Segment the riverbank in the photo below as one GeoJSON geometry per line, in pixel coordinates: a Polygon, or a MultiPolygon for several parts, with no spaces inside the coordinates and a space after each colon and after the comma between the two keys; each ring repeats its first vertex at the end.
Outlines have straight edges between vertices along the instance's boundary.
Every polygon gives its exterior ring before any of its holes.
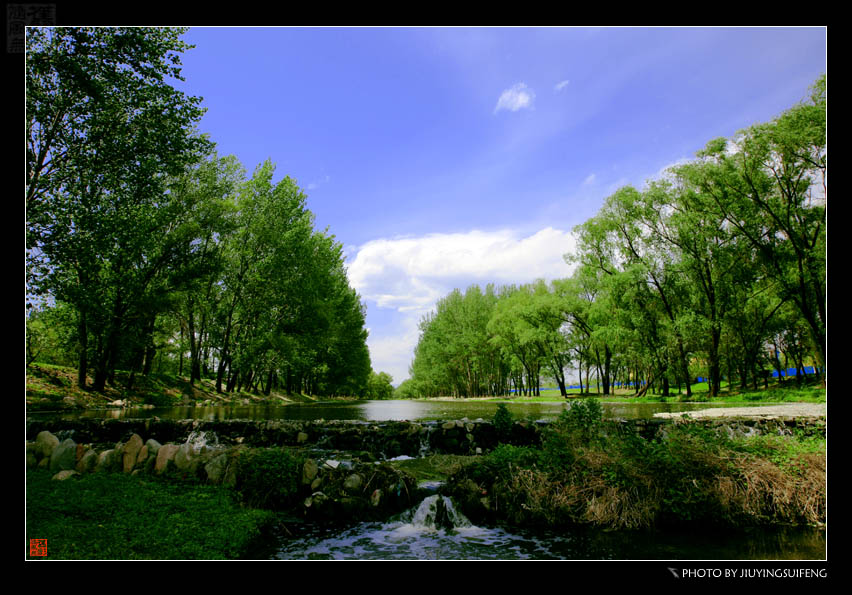
{"type": "Polygon", "coordinates": [[[824,434],[776,429],[768,432],[737,431],[737,418],[726,418],[733,423],[706,423],[700,419],[670,420],[650,440],[628,430],[616,421],[602,419],[599,402],[590,400],[577,403],[546,430],[540,447],[517,447],[504,444],[451,475],[445,490],[473,522],[501,522],[521,526],[594,526],[606,529],[643,529],[667,526],[728,526],[732,527],[786,525],[824,526],[826,519],[826,442],[824,434]]]}
{"type": "MultiPolygon", "coordinates": [[[[51,411],[77,411],[108,408],[117,409],[137,407],[201,406],[286,405],[325,402],[358,402],[356,397],[341,396],[319,398],[311,395],[284,393],[274,390],[267,395],[249,391],[230,393],[217,393],[213,379],[206,378],[191,384],[186,377],[161,375],[135,376],[119,372],[113,382],[108,383],[103,393],[82,389],[77,386],[76,369],[34,363],[27,367],[26,386],[26,404],[28,412],[51,411]]],[[[592,397],[611,403],[714,403],[739,404],[807,402],[812,403],[825,402],[825,388],[818,384],[799,385],[793,381],[770,384],[765,390],[747,391],[725,385],[720,395],[710,399],[706,382],[692,385],[693,394],[689,399],[683,394],[633,396],[633,390],[617,389],[610,395],[582,393],[576,389],[570,390],[567,397],[562,397],[557,390],[543,391],[542,396],[533,396],[437,397],[411,400],[426,402],[468,402],[565,403],[592,397]]]]}
{"type": "MultiPolygon", "coordinates": [[[[396,423],[244,421],[222,422],[147,420],[83,420],[56,422],[61,439],[32,424],[29,431],[40,434],[27,447],[29,468],[36,474],[52,472],[59,483],[80,486],[77,498],[88,498],[88,477],[131,476],[141,481],[170,479],[190,490],[193,484],[214,485],[230,491],[240,505],[283,511],[303,521],[345,523],[381,518],[415,504],[423,481],[453,499],[461,511],[477,524],[543,528],[592,527],[603,529],[639,529],[691,525],[733,526],[822,525],[825,521],[825,418],[700,418],[637,420],[602,419],[598,400],[576,401],[557,421],[543,424],[517,420],[499,406],[493,420],[396,423]],[[170,441],[161,445],[151,435],[170,441]]],[[[54,515],[75,517],[72,511],[52,508],[54,515]]],[[[46,491],[36,491],[27,500],[47,498],[46,491]]],[[[118,480],[115,490],[130,489],[118,480]]]]}
{"type": "Polygon", "coordinates": [[[689,414],[664,412],[653,414],[658,418],[676,418],[686,416],[696,419],[703,418],[743,417],[771,419],[805,417],[825,417],[827,413],[827,403],[787,403],[782,405],[769,405],[746,407],[734,407],[698,410],[687,413],[689,414]]]}

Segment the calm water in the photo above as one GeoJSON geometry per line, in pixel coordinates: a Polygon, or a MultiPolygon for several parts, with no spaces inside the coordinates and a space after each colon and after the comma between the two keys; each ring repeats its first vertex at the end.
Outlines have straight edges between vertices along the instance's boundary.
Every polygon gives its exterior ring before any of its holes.
{"type": "MultiPolygon", "coordinates": [[[[478,418],[492,419],[498,404],[492,401],[432,401],[388,400],[384,401],[360,401],[290,404],[279,406],[246,405],[234,406],[198,406],[192,407],[105,409],[63,413],[42,412],[29,414],[31,418],[50,418],[73,419],[81,417],[106,418],[146,418],[155,416],[165,419],[194,419],[210,421],[236,419],[269,420],[273,419],[294,420],[337,420],[390,421],[395,420],[424,421],[468,418],[473,420],[478,418]]],[[[671,402],[673,403],[603,403],[604,416],[630,419],[649,418],[659,412],[686,412],[713,407],[737,406],[724,404],[671,402]]],[[[516,419],[554,419],[566,408],[566,403],[560,402],[536,403],[507,402],[507,407],[516,419]]]]}

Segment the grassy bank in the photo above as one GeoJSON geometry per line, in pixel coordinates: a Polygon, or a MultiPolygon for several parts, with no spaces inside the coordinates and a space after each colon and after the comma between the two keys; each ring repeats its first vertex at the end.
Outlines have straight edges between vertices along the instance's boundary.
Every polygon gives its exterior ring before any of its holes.
{"type": "Polygon", "coordinates": [[[26,539],[46,539],[46,557],[27,556],[27,559],[127,560],[140,559],[170,560],[179,559],[230,559],[239,557],[261,533],[264,526],[272,520],[271,512],[240,506],[231,490],[220,486],[192,484],[150,477],[139,477],[116,473],[80,475],[64,481],[51,480],[53,473],[45,470],[29,470],[26,479],[26,539]]]}
{"type": "Polygon", "coordinates": [[[204,379],[191,385],[187,377],[153,374],[146,376],[137,374],[131,378],[129,373],[118,372],[114,382],[108,384],[103,392],[81,389],[77,384],[77,371],[72,368],[35,363],[27,367],[26,384],[26,403],[30,411],[104,407],[115,401],[121,401],[129,405],[175,406],[184,405],[249,403],[268,403],[313,402],[313,397],[299,394],[289,394],[273,391],[269,396],[246,391],[227,393],[216,393],[214,379],[204,379]]]}
{"type": "MultiPolygon", "coordinates": [[[[770,384],[768,388],[757,390],[744,390],[737,386],[730,386],[726,383],[722,383],[722,389],[716,397],[710,397],[708,383],[696,383],[691,386],[692,396],[687,398],[685,390],[680,392],[673,390],[666,396],[652,392],[641,397],[634,397],[632,389],[614,389],[610,395],[598,394],[594,388],[587,392],[582,392],[578,389],[568,390],[567,398],[571,400],[593,397],[608,402],[629,402],[633,403],[652,402],[723,402],[732,403],[779,402],[825,402],[826,389],[820,384],[814,383],[799,385],[793,379],[785,382],[770,384]]],[[[539,396],[530,396],[492,397],[487,400],[495,401],[538,402],[557,402],[567,400],[556,390],[546,390],[539,396]]]]}
{"type": "Polygon", "coordinates": [[[503,445],[454,473],[447,487],[471,518],[520,524],[563,525],[578,524],[630,529],[689,524],[737,525],[790,524],[821,525],[826,519],[825,439],[799,436],[758,436],[734,439],[698,424],[683,423],[670,426],[664,439],[645,440],[602,419],[599,401],[590,399],[578,402],[547,429],[541,449],[503,445]]]}

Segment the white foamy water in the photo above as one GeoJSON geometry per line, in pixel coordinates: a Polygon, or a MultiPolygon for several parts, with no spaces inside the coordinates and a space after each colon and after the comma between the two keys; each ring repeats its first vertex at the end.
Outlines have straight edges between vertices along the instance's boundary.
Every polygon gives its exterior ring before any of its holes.
{"type": "Polygon", "coordinates": [[[485,528],[476,526],[455,509],[451,500],[442,496],[434,495],[426,498],[420,505],[385,523],[362,523],[345,530],[316,529],[308,535],[302,535],[296,540],[288,540],[274,556],[278,559],[348,560],[398,560],[531,559],[552,557],[539,539],[518,536],[498,528],[485,528]]]}

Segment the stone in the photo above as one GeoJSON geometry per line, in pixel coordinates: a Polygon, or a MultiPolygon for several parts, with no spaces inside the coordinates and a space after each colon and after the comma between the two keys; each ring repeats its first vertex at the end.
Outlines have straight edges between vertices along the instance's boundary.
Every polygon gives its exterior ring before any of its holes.
{"type": "Polygon", "coordinates": [[[371,495],[370,499],[370,503],[375,509],[381,504],[383,494],[381,489],[375,489],[371,495]]]}
{"type": "Polygon", "coordinates": [[[148,449],[147,445],[143,445],[139,452],[137,456],[136,465],[145,465],[144,464],[148,457],[148,449]]]}
{"type": "Polygon", "coordinates": [[[54,448],[50,456],[50,465],[49,467],[51,471],[72,470],[76,467],[76,444],[71,438],[67,438],[54,448]]]}
{"type": "Polygon", "coordinates": [[[98,455],[96,451],[90,448],[83,455],[77,463],[76,470],[80,473],[87,473],[95,470],[98,460],[98,455]]]}
{"type": "Polygon", "coordinates": [[[78,475],[78,471],[66,469],[58,472],[51,478],[54,480],[63,481],[73,476],[78,475]]]}
{"type": "Polygon", "coordinates": [[[123,471],[127,473],[131,472],[136,464],[139,452],[143,446],[143,443],[141,437],[134,433],[126,443],[122,455],[123,467],[123,471]]]}
{"type": "Polygon", "coordinates": [[[149,455],[156,457],[157,453],[161,446],[159,442],[153,439],[149,439],[145,444],[147,448],[149,455]]]}
{"type": "Polygon", "coordinates": [[[225,453],[221,453],[210,460],[205,466],[205,470],[208,480],[212,483],[221,483],[225,475],[227,468],[228,458],[225,453]]]}
{"type": "Polygon", "coordinates": [[[315,460],[311,459],[307,459],[303,466],[302,482],[304,486],[312,483],[318,475],[319,468],[315,460]]]}
{"type": "Polygon", "coordinates": [[[194,453],[191,445],[186,443],[179,446],[174,458],[174,462],[177,468],[183,471],[190,471],[193,466],[193,459],[194,453]]]}
{"type": "Polygon", "coordinates": [[[312,495],[305,499],[304,504],[305,508],[319,508],[329,500],[328,496],[322,492],[313,492],[312,495]]]}
{"type": "Polygon", "coordinates": [[[121,461],[120,460],[115,449],[109,449],[102,452],[98,455],[98,459],[95,466],[95,471],[100,472],[106,472],[113,471],[117,461],[121,461]]]}
{"type": "Polygon", "coordinates": [[[307,442],[309,438],[307,433],[303,432],[299,432],[297,436],[297,443],[301,444],[307,442]]]}
{"type": "Polygon", "coordinates": [[[40,458],[49,458],[51,455],[54,448],[59,445],[60,442],[58,438],[49,431],[42,431],[37,435],[36,440],[37,449],[40,454],[40,458]]]}
{"type": "Polygon", "coordinates": [[[354,493],[358,492],[361,488],[363,484],[363,477],[359,474],[355,473],[350,475],[345,479],[343,487],[347,492],[354,493]]]}
{"type": "Polygon", "coordinates": [[[170,462],[173,461],[177,452],[179,447],[174,444],[165,444],[158,451],[154,468],[157,474],[163,473],[168,467],[170,462]]]}

